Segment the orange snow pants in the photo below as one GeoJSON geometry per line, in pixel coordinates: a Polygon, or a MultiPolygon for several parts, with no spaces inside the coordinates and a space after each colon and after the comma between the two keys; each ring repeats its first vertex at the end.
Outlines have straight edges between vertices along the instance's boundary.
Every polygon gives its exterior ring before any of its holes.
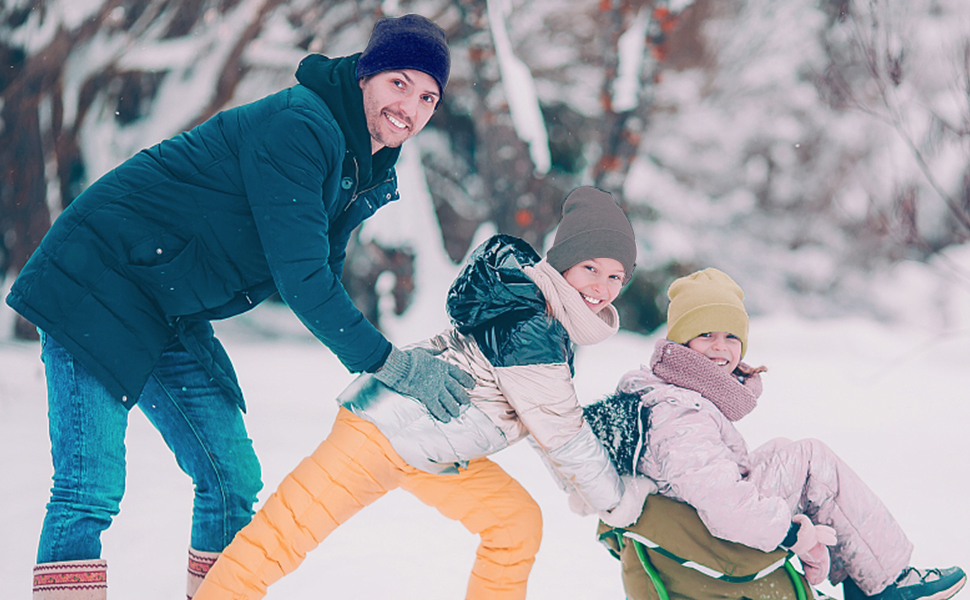
{"type": "Polygon", "coordinates": [[[487,459],[474,460],[457,475],[432,475],[409,466],[393,449],[384,435],[372,424],[341,408],[330,435],[284,479],[248,525],[240,530],[207,575],[193,600],[247,600],[263,598],[269,585],[296,569],[308,553],[338,526],[392,489],[401,487],[448,518],[459,521],[471,532],[481,536],[466,595],[467,600],[525,599],[527,580],[540,544],[542,523],[539,507],[523,487],[495,463],[487,459]]]}

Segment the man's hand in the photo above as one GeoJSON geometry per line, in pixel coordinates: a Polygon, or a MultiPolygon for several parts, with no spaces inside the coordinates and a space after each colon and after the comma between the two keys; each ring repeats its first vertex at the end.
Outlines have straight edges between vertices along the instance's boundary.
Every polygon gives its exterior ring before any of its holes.
{"type": "Polygon", "coordinates": [[[459,367],[438,358],[429,349],[415,348],[403,351],[394,346],[384,365],[373,375],[381,382],[398,392],[412,397],[422,402],[433,416],[444,423],[459,415],[460,406],[470,402],[466,388],[470,389],[475,386],[475,379],[459,367]]]}

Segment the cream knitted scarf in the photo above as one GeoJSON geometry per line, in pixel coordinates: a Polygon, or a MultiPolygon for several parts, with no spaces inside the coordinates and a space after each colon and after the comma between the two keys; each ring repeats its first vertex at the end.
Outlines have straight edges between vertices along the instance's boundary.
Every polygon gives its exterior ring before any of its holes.
{"type": "Polygon", "coordinates": [[[546,300],[553,317],[557,319],[564,326],[572,341],[580,345],[591,345],[603,341],[618,331],[619,325],[618,313],[611,303],[598,313],[594,313],[585,302],[578,291],[570,285],[558,271],[544,259],[532,266],[524,266],[523,271],[539,288],[546,300]]]}

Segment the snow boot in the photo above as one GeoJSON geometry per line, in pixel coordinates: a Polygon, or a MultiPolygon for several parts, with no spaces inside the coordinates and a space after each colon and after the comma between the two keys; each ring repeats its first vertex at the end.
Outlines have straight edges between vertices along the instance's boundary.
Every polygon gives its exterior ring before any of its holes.
{"type": "Polygon", "coordinates": [[[962,588],[966,581],[966,577],[964,571],[958,567],[954,567],[943,569],[930,569],[922,570],[911,567],[906,567],[895,581],[882,591],[872,596],[866,596],[851,579],[846,579],[843,583],[844,596],[845,600],[945,600],[952,597],[962,588]]]}
{"type": "Polygon", "coordinates": [[[32,600],[105,600],[107,595],[107,562],[102,559],[66,561],[37,564],[33,570],[33,589],[32,600]]]}
{"type": "Polygon", "coordinates": [[[188,551],[188,562],[186,596],[187,600],[192,600],[206,575],[221,554],[222,553],[199,551],[190,547],[188,551]]]}

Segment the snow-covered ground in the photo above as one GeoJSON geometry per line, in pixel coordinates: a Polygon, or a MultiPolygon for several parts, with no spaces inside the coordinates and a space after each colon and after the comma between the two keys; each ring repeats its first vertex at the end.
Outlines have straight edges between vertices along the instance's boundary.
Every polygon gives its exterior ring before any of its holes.
{"type": "MultiPolygon", "coordinates": [[[[847,460],[888,504],[916,545],[913,563],[924,566],[970,565],[970,527],[965,508],[970,489],[970,368],[970,331],[955,332],[949,336],[928,336],[925,331],[858,320],[810,322],[794,317],[778,316],[753,319],[748,362],[770,366],[759,408],[739,424],[753,446],[777,435],[822,438],[847,460]]],[[[451,599],[461,597],[478,539],[399,490],[363,511],[310,554],[302,568],[272,588],[268,598],[295,600],[326,597],[354,599],[387,598],[451,599]]],[[[235,363],[250,406],[247,422],[264,470],[263,501],[287,472],[327,434],[336,411],[333,398],[352,378],[323,346],[306,334],[284,306],[265,305],[244,316],[219,324],[218,331],[235,363]]],[[[172,599],[182,594],[192,488],[161,440],[138,410],[133,410],[129,432],[129,481],[121,513],[103,539],[109,569],[109,598],[172,599]]],[[[45,386],[36,344],[12,341],[0,338],[0,520],[0,579],[4,598],[28,598],[32,565],[51,473],[45,411],[45,386]]],[[[562,495],[526,443],[495,456],[496,460],[528,488],[544,509],[545,538],[530,583],[529,599],[557,599],[622,600],[618,564],[594,540],[595,519],[571,514],[562,495]]],[[[578,352],[577,383],[583,401],[592,401],[609,392],[621,374],[648,358],[654,339],[623,332],[603,344],[578,352]]],[[[10,310],[0,308],[0,331],[9,332],[10,310]]]]}

